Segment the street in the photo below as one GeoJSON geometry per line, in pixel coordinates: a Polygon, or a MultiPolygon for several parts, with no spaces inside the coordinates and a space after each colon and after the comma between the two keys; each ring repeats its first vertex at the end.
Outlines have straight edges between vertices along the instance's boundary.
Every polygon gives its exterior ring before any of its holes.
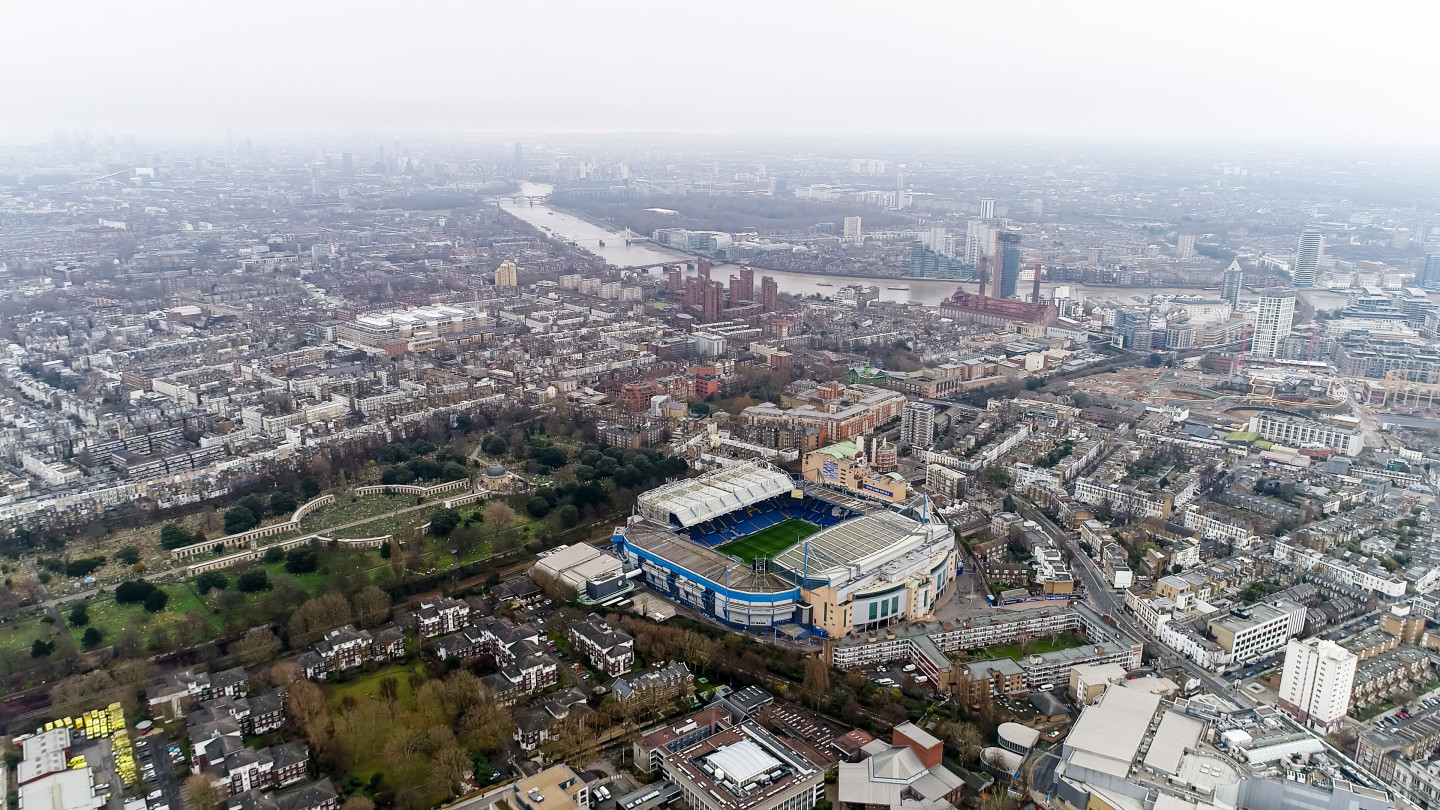
{"type": "Polygon", "coordinates": [[[1027,501],[1016,498],[1016,506],[1022,517],[1035,522],[1048,537],[1070,552],[1073,562],[1071,568],[1078,573],[1085,592],[1087,602],[1098,611],[1111,617],[1121,629],[1135,638],[1144,640],[1147,650],[1157,657],[1161,666],[1172,666],[1183,670],[1190,676],[1198,679],[1211,693],[1238,704],[1243,708],[1253,708],[1255,704],[1242,693],[1234,690],[1229,682],[1202,667],[1153,637],[1144,629],[1135,624],[1125,612],[1123,601],[1109,586],[1102,571],[1078,545],[1078,541],[1056,526],[1049,518],[1027,501]]]}
{"type": "Polygon", "coordinates": [[[180,810],[184,807],[179,782],[175,775],[168,751],[170,739],[165,731],[157,731],[138,740],[136,745],[137,769],[143,772],[146,765],[154,765],[155,778],[153,782],[142,782],[142,787],[148,792],[158,789],[162,792],[162,798],[159,803],[152,801],[148,804],[153,809],[160,803],[167,805],[172,810],[180,810]],[[144,758],[148,752],[149,758],[144,758]]]}

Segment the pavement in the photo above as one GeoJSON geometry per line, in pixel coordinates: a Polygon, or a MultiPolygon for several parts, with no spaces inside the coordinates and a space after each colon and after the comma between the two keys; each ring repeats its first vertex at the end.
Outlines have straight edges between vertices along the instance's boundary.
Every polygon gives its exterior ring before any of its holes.
{"type": "Polygon", "coordinates": [[[1111,617],[1121,629],[1137,639],[1143,639],[1147,650],[1157,658],[1162,668],[1177,668],[1198,679],[1210,692],[1244,708],[1253,708],[1256,703],[1243,693],[1237,691],[1231,683],[1197,664],[1151,635],[1146,629],[1137,625],[1125,611],[1123,600],[1107,583],[1103,573],[1090,557],[1079,548],[1077,539],[1062,530],[1030,502],[1016,498],[1016,505],[1022,517],[1035,522],[1043,532],[1061,547],[1069,550],[1072,560],[1071,569],[1079,575],[1084,588],[1087,602],[1094,608],[1111,617]]]}
{"type": "MultiPolygon", "coordinates": [[[[157,789],[161,790],[163,795],[162,800],[171,810],[183,810],[184,804],[182,797],[180,783],[176,776],[167,751],[170,743],[169,734],[164,731],[157,731],[136,740],[137,768],[143,772],[145,764],[154,764],[156,777],[153,782],[142,782],[145,796],[157,789]],[[148,748],[152,758],[144,761],[139,757],[148,748]]],[[[150,806],[155,807],[155,803],[151,801],[150,806]]]]}

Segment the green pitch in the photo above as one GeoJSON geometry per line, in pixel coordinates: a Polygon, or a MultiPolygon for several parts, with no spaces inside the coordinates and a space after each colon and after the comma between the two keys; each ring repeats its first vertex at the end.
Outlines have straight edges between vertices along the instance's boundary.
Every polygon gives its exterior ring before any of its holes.
{"type": "Polygon", "coordinates": [[[772,558],[801,540],[820,531],[820,527],[798,518],[792,518],[758,532],[718,546],[716,550],[740,558],[749,564],[757,557],[772,558]]]}

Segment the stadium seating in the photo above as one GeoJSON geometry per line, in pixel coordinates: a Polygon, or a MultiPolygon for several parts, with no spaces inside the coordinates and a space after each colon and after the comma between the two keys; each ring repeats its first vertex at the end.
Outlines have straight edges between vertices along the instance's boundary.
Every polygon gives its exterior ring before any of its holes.
{"type": "Polygon", "coordinates": [[[854,512],[808,495],[801,499],[793,499],[787,495],[770,499],[734,512],[719,516],[689,528],[689,537],[694,542],[710,547],[724,544],[793,518],[798,518],[822,527],[828,527],[854,516],[854,512]]]}

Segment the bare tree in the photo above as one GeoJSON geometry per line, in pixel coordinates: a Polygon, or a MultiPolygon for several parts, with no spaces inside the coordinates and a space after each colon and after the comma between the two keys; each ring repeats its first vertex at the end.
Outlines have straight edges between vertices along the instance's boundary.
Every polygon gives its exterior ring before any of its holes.
{"type": "Polygon", "coordinates": [[[224,794],[209,776],[197,774],[190,777],[185,781],[182,787],[182,796],[186,810],[219,810],[224,794]]]}
{"type": "Polygon", "coordinates": [[[372,584],[365,587],[353,597],[354,610],[355,616],[362,626],[371,627],[379,624],[388,618],[391,602],[390,596],[385,591],[372,584]]]}
{"type": "Polygon", "coordinates": [[[268,626],[261,626],[250,629],[237,645],[239,654],[243,663],[249,668],[273,659],[279,652],[282,644],[268,626]]]}

